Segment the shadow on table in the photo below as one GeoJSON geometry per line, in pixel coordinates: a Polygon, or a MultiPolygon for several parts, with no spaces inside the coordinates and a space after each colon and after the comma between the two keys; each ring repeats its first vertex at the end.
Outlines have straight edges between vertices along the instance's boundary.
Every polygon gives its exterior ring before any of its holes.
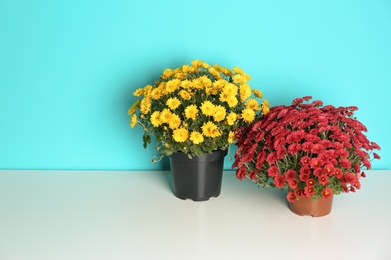
{"type": "Polygon", "coordinates": [[[236,178],[236,171],[225,171],[223,178],[222,191],[228,190],[231,195],[241,197],[246,196],[246,200],[250,200],[259,201],[270,203],[277,203],[285,206],[288,205],[286,198],[287,192],[288,191],[275,188],[264,188],[258,185],[254,182],[246,178],[240,181],[240,180],[236,178]]]}

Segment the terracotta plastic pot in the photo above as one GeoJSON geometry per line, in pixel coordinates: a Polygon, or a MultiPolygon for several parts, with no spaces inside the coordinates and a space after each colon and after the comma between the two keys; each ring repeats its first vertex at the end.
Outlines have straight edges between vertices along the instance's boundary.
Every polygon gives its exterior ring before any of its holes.
{"type": "Polygon", "coordinates": [[[219,197],[221,190],[222,176],[223,170],[224,158],[228,151],[214,151],[212,154],[206,153],[200,156],[190,159],[186,153],[175,153],[170,156],[171,169],[175,196],[181,199],[191,199],[195,201],[204,201],[209,200],[210,197],[219,197]]]}
{"type": "Polygon", "coordinates": [[[333,197],[327,199],[322,197],[319,198],[313,201],[311,198],[301,198],[297,201],[289,203],[290,210],[294,213],[301,216],[306,216],[319,217],[328,215],[331,211],[332,207],[333,197]]]}

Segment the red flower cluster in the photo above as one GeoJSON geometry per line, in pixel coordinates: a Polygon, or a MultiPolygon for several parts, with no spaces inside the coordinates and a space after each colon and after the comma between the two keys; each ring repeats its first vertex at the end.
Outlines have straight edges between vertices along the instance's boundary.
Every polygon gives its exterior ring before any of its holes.
{"type": "Polygon", "coordinates": [[[374,142],[370,142],[362,132],[367,132],[366,127],[352,116],[357,107],[336,107],[329,105],[323,107],[323,103],[318,100],[311,103],[303,103],[312,97],[297,98],[293,101],[291,106],[274,106],[267,115],[251,125],[237,129],[236,136],[238,148],[235,155],[235,161],[232,167],[237,169],[237,178],[241,180],[246,177],[264,187],[289,188],[287,197],[288,201],[292,202],[302,197],[310,197],[315,198],[321,196],[329,198],[334,194],[339,194],[343,192],[354,192],[361,187],[360,177],[365,177],[365,173],[360,171],[362,167],[371,168],[371,153],[376,160],[381,157],[372,150],[380,150],[380,146],[374,142]]]}

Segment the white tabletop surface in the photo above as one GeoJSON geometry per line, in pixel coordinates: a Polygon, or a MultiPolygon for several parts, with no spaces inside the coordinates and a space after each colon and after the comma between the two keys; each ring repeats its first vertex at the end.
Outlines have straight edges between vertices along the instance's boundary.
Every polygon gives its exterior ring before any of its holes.
{"type": "Polygon", "coordinates": [[[249,180],[240,181],[235,178],[235,172],[224,171],[221,196],[205,202],[178,199],[172,194],[171,172],[125,171],[16,171],[0,170],[0,260],[66,260],[187,259],[367,259],[391,260],[391,171],[370,171],[362,182],[361,190],[355,193],[343,194],[335,196],[331,215],[318,218],[297,216],[290,211],[285,200],[285,191],[260,189],[249,180]]]}

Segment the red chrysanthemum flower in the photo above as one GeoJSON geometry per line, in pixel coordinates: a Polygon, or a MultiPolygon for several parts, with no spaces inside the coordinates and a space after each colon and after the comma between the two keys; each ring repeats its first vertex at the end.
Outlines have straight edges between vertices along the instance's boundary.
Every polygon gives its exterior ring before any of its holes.
{"type": "MultiPolygon", "coordinates": [[[[325,139],[323,140],[319,140],[321,141],[317,142],[325,148],[329,148],[331,144],[331,142],[329,140],[325,139]]],[[[329,130],[328,128],[327,131],[329,130]]]]}
{"type": "Polygon", "coordinates": [[[328,187],[324,189],[323,190],[321,194],[323,195],[321,196],[327,199],[331,198],[333,194],[333,192],[331,188],[328,187]]]}
{"type": "Polygon", "coordinates": [[[304,190],[302,189],[298,189],[294,191],[297,198],[301,198],[304,197],[304,190]]]}
{"type": "Polygon", "coordinates": [[[314,187],[311,187],[307,186],[304,188],[304,192],[306,196],[307,197],[311,197],[315,194],[315,190],[314,187]]]}
{"type": "Polygon", "coordinates": [[[364,166],[367,168],[368,171],[371,167],[371,164],[369,160],[365,159],[363,161],[364,166]]]}
{"type": "Polygon", "coordinates": [[[274,183],[277,188],[283,188],[284,186],[285,181],[285,177],[283,175],[279,174],[277,174],[274,178],[274,183]]]}
{"type": "Polygon", "coordinates": [[[381,150],[381,148],[377,143],[373,142],[371,142],[372,147],[377,150],[381,150]]]}
{"type": "Polygon", "coordinates": [[[301,145],[303,146],[301,147],[304,152],[306,152],[310,153],[313,146],[313,143],[309,142],[305,142],[301,145]]]}
{"type": "Polygon", "coordinates": [[[262,150],[263,151],[259,151],[257,157],[257,164],[259,161],[262,165],[264,161],[265,161],[267,153],[266,155],[266,151],[262,150]]]}
{"type": "Polygon", "coordinates": [[[302,98],[295,98],[292,102],[292,106],[296,106],[303,103],[304,99],[302,98]]]}
{"type": "Polygon", "coordinates": [[[344,148],[343,144],[339,142],[332,142],[331,146],[335,149],[337,150],[342,149],[344,148]]]}
{"type": "Polygon", "coordinates": [[[357,179],[356,175],[353,173],[349,172],[345,174],[344,177],[345,181],[348,183],[349,183],[353,184],[357,179]]]}
{"type": "Polygon", "coordinates": [[[236,177],[240,180],[242,180],[246,177],[246,173],[247,169],[245,166],[243,166],[239,168],[236,173],[236,177]]]}
{"type": "Polygon", "coordinates": [[[292,155],[296,155],[300,150],[301,148],[300,144],[296,143],[291,144],[288,148],[288,153],[292,155]]]}
{"type": "Polygon", "coordinates": [[[331,164],[329,163],[325,165],[324,168],[324,172],[329,175],[333,174],[334,172],[334,166],[331,164]]]}
{"type": "Polygon", "coordinates": [[[265,136],[265,132],[261,130],[260,129],[260,133],[259,131],[255,137],[255,140],[257,143],[261,141],[264,137],[265,136]]]}
{"type": "Polygon", "coordinates": [[[311,160],[309,156],[304,156],[300,159],[300,163],[303,165],[306,165],[310,163],[310,159],[311,160]]]}
{"type": "Polygon", "coordinates": [[[285,178],[288,180],[293,179],[295,179],[296,175],[296,171],[292,169],[288,169],[290,170],[287,170],[285,174],[285,178]]]}
{"type": "Polygon", "coordinates": [[[276,152],[272,152],[267,155],[267,159],[266,159],[269,165],[274,165],[277,159],[276,154],[276,152]]]}
{"type": "Polygon", "coordinates": [[[315,180],[311,178],[309,178],[308,180],[307,178],[306,184],[307,186],[312,187],[315,185],[315,180]]]}
{"type": "Polygon", "coordinates": [[[339,161],[341,166],[347,169],[351,168],[351,164],[349,160],[344,158],[343,159],[339,159],[341,160],[339,161]]]}
{"type": "Polygon", "coordinates": [[[321,163],[320,165],[320,160],[317,158],[312,158],[310,162],[310,165],[312,169],[314,169],[320,167],[321,163]]]}
{"type": "Polygon", "coordinates": [[[283,159],[285,157],[286,153],[286,148],[279,148],[277,151],[277,159],[283,159]]]}
{"type": "Polygon", "coordinates": [[[336,154],[341,157],[343,158],[347,158],[349,156],[349,152],[347,150],[343,149],[340,149],[336,151],[336,154]]]}
{"type": "Polygon", "coordinates": [[[274,166],[269,167],[268,171],[268,175],[271,177],[275,177],[278,173],[279,175],[279,170],[277,166],[273,165],[274,166]]]}
{"type": "Polygon", "coordinates": [[[297,198],[294,192],[290,191],[290,193],[289,191],[286,197],[289,202],[294,202],[298,199],[297,198]]]}
{"type": "Polygon", "coordinates": [[[329,180],[327,175],[324,174],[319,177],[318,178],[318,182],[323,185],[327,185],[329,180]]]}
{"type": "Polygon", "coordinates": [[[312,153],[317,154],[318,154],[324,151],[325,149],[322,145],[318,144],[314,144],[311,150],[312,153]]]}
{"type": "MultiPolygon", "coordinates": [[[[320,139],[317,135],[313,134],[307,134],[305,137],[305,138],[308,142],[315,143],[319,141],[320,141],[320,139]]],[[[314,145],[315,146],[314,144],[311,148],[312,149],[314,149],[314,145]]]]}
{"type": "Polygon", "coordinates": [[[352,184],[356,189],[360,189],[361,188],[361,184],[359,180],[357,178],[356,181],[355,180],[352,184]]]}
{"type": "Polygon", "coordinates": [[[288,181],[287,179],[288,185],[291,189],[296,189],[298,185],[298,181],[295,179],[289,179],[288,181]]]}
{"type": "Polygon", "coordinates": [[[318,177],[322,175],[323,173],[324,175],[324,170],[321,168],[315,168],[313,172],[314,176],[318,177]]]}
{"type": "Polygon", "coordinates": [[[301,167],[299,171],[300,173],[309,175],[311,172],[310,168],[306,165],[305,165],[301,167]]]}
{"type": "Polygon", "coordinates": [[[341,179],[343,177],[343,173],[341,169],[337,168],[334,168],[334,173],[335,177],[338,177],[336,178],[341,179]]]}
{"type": "Polygon", "coordinates": [[[307,181],[309,177],[309,173],[303,172],[299,174],[299,179],[304,182],[306,182],[307,181]]]}
{"type": "Polygon", "coordinates": [[[263,165],[263,162],[259,160],[258,159],[255,165],[255,167],[257,170],[261,170],[263,165]]]}
{"type": "Polygon", "coordinates": [[[356,173],[360,172],[361,169],[359,164],[355,164],[354,167],[356,173]]]}

